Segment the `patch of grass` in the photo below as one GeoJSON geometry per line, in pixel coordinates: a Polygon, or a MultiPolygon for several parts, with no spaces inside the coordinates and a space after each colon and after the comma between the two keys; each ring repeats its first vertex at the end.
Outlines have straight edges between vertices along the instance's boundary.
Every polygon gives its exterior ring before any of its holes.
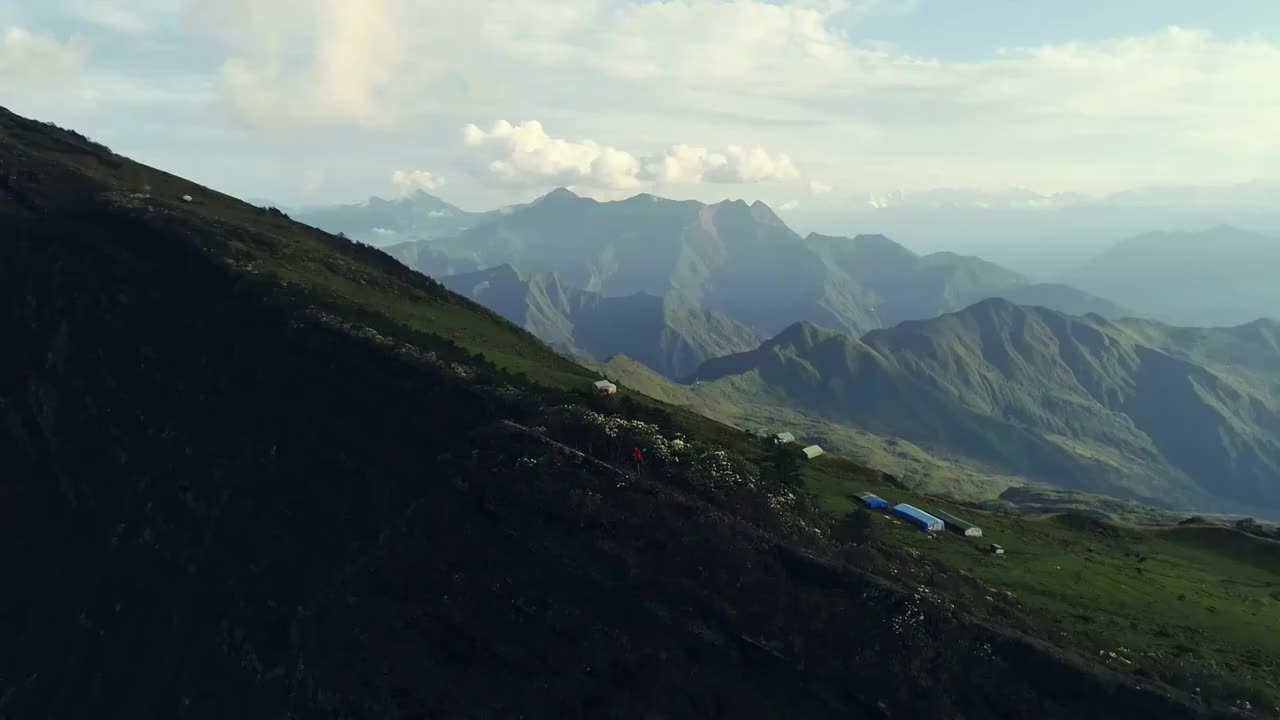
{"type": "Polygon", "coordinates": [[[856,493],[871,490],[893,503],[907,502],[926,510],[940,509],[966,518],[982,527],[983,538],[964,538],[948,533],[928,535],[877,512],[877,526],[884,540],[909,547],[1013,595],[1040,619],[1046,640],[1102,659],[1116,670],[1140,677],[1146,672],[1191,691],[1217,678],[1263,696],[1273,705],[1280,705],[1280,543],[1254,538],[1229,528],[1206,526],[1137,529],[1075,515],[1018,516],[988,512],[902,489],[846,461],[828,456],[807,466],[806,484],[826,511],[839,516],[855,508],[856,493]],[[1007,553],[999,557],[986,551],[990,543],[1002,543],[1007,553]]]}

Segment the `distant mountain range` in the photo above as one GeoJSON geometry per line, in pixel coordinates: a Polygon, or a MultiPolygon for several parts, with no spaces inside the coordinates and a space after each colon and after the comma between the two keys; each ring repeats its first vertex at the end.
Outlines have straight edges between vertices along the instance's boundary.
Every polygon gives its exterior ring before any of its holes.
{"type": "Polygon", "coordinates": [[[444,286],[484,305],[563,352],[603,361],[616,354],[624,354],[671,378],[692,374],[705,360],[754,348],[764,338],[745,326],[722,315],[672,300],[642,293],[612,297],[564,286],[554,273],[519,273],[508,264],[487,270],[442,278],[444,286]]]}
{"type": "Polygon", "coordinates": [[[420,190],[411,195],[393,200],[371,197],[365,203],[299,209],[293,212],[294,219],[332,233],[341,233],[351,238],[376,246],[385,246],[410,241],[455,235],[475,225],[498,216],[503,211],[467,212],[424,191],[420,190]]]}
{"type": "Polygon", "coordinates": [[[1074,193],[1042,194],[1026,189],[1016,188],[995,192],[961,188],[941,188],[915,192],[897,190],[867,195],[865,206],[874,209],[884,209],[905,207],[927,209],[952,208],[1009,209],[1049,209],[1065,207],[1091,201],[1090,196],[1074,193]]]}
{"type": "Polygon", "coordinates": [[[523,272],[554,272],[565,284],[611,297],[647,293],[724,314],[767,335],[775,333],[798,319],[857,333],[880,326],[869,297],[839,271],[825,263],[764,204],[729,201],[708,205],[692,201],[678,202],[643,194],[618,202],[599,202],[559,189],[510,214],[431,245],[448,255],[473,260],[483,267],[506,263],[523,272]]]}
{"type": "Polygon", "coordinates": [[[445,253],[426,241],[408,241],[381,247],[382,250],[404,264],[426,275],[437,278],[480,271],[481,267],[475,260],[454,257],[445,253]]]}
{"type": "Polygon", "coordinates": [[[1040,209],[1057,209],[1082,206],[1107,207],[1163,207],[1244,208],[1280,210],[1280,182],[1255,181],[1222,186],[1161,186],[1138,188],[1102,195],[1092,195],[1081,193],[1064,193],[1044,194],[1022,188],[1013,188],[997,191],[985,191],[967,188],[940,188],[914,192],[900,190],[870,194],[866,200],[865,206],[876,209],[901,207],[922,208],[1040,209]]]}
{"type": "Polygon", "coordinates": [[[694,307],[723,315],[766,337],[799,320],[856,335],[909,319],[933,317],[990,296],[1045,305],[1071,313],[1096,312],[1112,317],[1127,314],[1121,307],[1065,286],[1043,285],[981,259],[945,253],[920,257],[882,236],[843,238],[795,234],[766,204],[729,201],[709,205],[692,201],[674,201],[643,194],[619,202],[599,202],[559,189],[525,206],[493,215],[453,237],[388,247],[388,252],[418,270],[438,277],[508,264],[519,273],[555,273],[558,284],[611,297],[645,294],[664,298],[678,306],[694,307]]]}
{"type": "Polygon", "coordinates": [[[1161,232],[1144,234],[1124,241],[1064,277],[1065,282],[1114,299],[1143,312],[1182,325],[1212,326],[1241,324],[1262,317],[1280,318],[1280,238],[1223,225],[1199,232],[1161,232]]]}
{"type": "Polygon", "coordinates": [[[1074,193],[1046,194],[1020,189],[991,192],[959,188],[917,192],[891,191],[871,194],[836,207],[822,207],[803,203],[786,215],[793,229],[837,235],[864,233],[883,233],[919,253],[947,250],[977,255],[1041,279],[1057,278],[1107,250],[1120,239],[1156,230],[1194,231],[1225,224],[1280,237],[1280,182],[1259,182],[1223,186],[1151,187],[1095,196],[1074,193]]]}
{"type": "Polygon", "coordinates": [[[1100,316],[1075,317],[992,298],[953,314],[868,333],[861,340],[800,322],[752,351],[707,362],[695,375],[703,383],[733,383],[736,393],[754,392],[780,403],[878,434],[899,436],[937,453],[965,458],[999,471],[1046,481],[1064,487],[1136,499],[1161,507],[1195,507],[1280,516],[1280,324],[1263,320],[1239,327],[1207,330],[1181,329],[1141,320],[1108,321],[1100,316]]]}

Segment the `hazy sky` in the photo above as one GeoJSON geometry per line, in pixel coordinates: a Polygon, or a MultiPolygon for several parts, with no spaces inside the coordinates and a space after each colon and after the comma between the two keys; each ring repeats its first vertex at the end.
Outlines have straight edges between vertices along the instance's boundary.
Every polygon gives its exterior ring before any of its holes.
{"type": "Polygon", "coordinates": [[[776,205],[846,206],[873,192],[955,186],[1098,192],[1155,184],[1222,184],[1280,176],[1280,3],[1273,0],[964,0],[152,0],[0,0],[0,103],[18,112],[74,127],[137,159],[237,194],[291,204],[355,200],[421,186],[467,208],[521,200],[560,184],[603,197],[650,191],[675,197],[763,199],[776,205]]]}

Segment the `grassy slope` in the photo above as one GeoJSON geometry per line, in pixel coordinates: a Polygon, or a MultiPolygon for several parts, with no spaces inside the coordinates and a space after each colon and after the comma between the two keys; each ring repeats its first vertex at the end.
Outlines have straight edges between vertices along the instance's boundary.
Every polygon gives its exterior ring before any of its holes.
{"type": "Polygon", "coordinates": [[[226,254],[259,274],[286,282],[321,299],[393,318],[409,330],[439,334],[474,352],[482,352],[499,366],[557,387],[577,387],[589,376],[582,368],[556,355],[530,333],[517,329],[477,303],[436,291],[438,285],[386,257],[377,262],[377,275],[359,268],[371,254],[352,244],[170,174],[129,162],[101,162],[90,146],[57,140],[38,122],[16,121],[3,127],[4,139],[48,153],[77,175],[66,179],[82,193],[112,193],[111,202],[121,206],[135,206],[156,216],[177,215],[186,223],[201,223],[227,232],[226,254]],[[249,227],[267,239],[252,240],[243,229],[249,227]],[[181,202],[182,195],[193,195],[193,203],[181,202]],[[131,194],[144,192],[150,197],[132,199],[131,194]]]}
{"type": "MultiPolygon", "coordinates": [[[[970,573],[997,589],[1011,591],[1043,616],[1052,636],[1064,631],[1073,637],[1058,639],[1068,646],[1086,646],[1090,652],[1127,650],[1132,667],[1118,660],[1109,663],[1127,670],[1159,662],[1176,667],[1206,664],[1241,680],[1276,701],[1280,690],[1273,675],[1280,667],[1280,544],[1252,538],[1219,526],[1147,528],[1084,521],[1084,516],[1028,516],[978,510],[962,501],[941,499],[936,492],[979,501],[1010,487],[1022,487],[1026,480],[981,474],[895,442],[853,431],[847,438],[829,424],[765,404],[755,408],[734,404],[720,382],[693,386],[676,385],[619,357],[604,367],[610,376],[671,403],[682,404],[731,422],[771,422],[770,428],[794,429],[803,441],[833,438],[835,448],[901,477],[900,466],[929,476],[907,490],[900,481],[889,483],[841,458],[828,456],[808,465],[805,483],[825,511],[839,517],[855,509],[857,492],[872,491],[894,502],[908,502],[924,508],[936,507],[973,520],[984,528],[985,538],[970,540],[949,535],[933,539],[883,515],[876,518],[885,537],[970,573]],[[982,551],[991,541],[1005,544],[1008,555],[1000,559],[982,551]]],[[[1031,495],[1048,505],[1073,505],[1091,512],[1109,512],[1147,523],[1173,523],[1181,516],[1083,494],[1045,492],[1031,495]]]]}

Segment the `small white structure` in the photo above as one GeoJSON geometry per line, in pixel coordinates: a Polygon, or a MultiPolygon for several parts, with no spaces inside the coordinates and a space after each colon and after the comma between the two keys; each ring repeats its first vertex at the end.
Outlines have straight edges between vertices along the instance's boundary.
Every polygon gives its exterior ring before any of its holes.
{"type": "Polygon", "coordinates": [[[601,380],[593,383],[593,385],[597,392],[602,395],[615,395],[618,390],[617,386],[613,383],[607,380],[601,380]]]}
{"type": "Polygon", "coordinates": [[[795,438],[793,434],[789,432],[782,432],[772,435],[773,439],[776,443],[783,444],[791,443],[795,442],[795,438]]]}
{"type": "Polygon", "coordinates": [[[806,447],[802,451],[808,460],[823,455],[825,451],[818,445],[811,445],[806,447]]]}
{"type": "Polygon", "coordinates": [[[193,201],[193,200],[192,196],[188,195],[183,195],[182,198],[183,201],[189,203],[193,201]]]}

